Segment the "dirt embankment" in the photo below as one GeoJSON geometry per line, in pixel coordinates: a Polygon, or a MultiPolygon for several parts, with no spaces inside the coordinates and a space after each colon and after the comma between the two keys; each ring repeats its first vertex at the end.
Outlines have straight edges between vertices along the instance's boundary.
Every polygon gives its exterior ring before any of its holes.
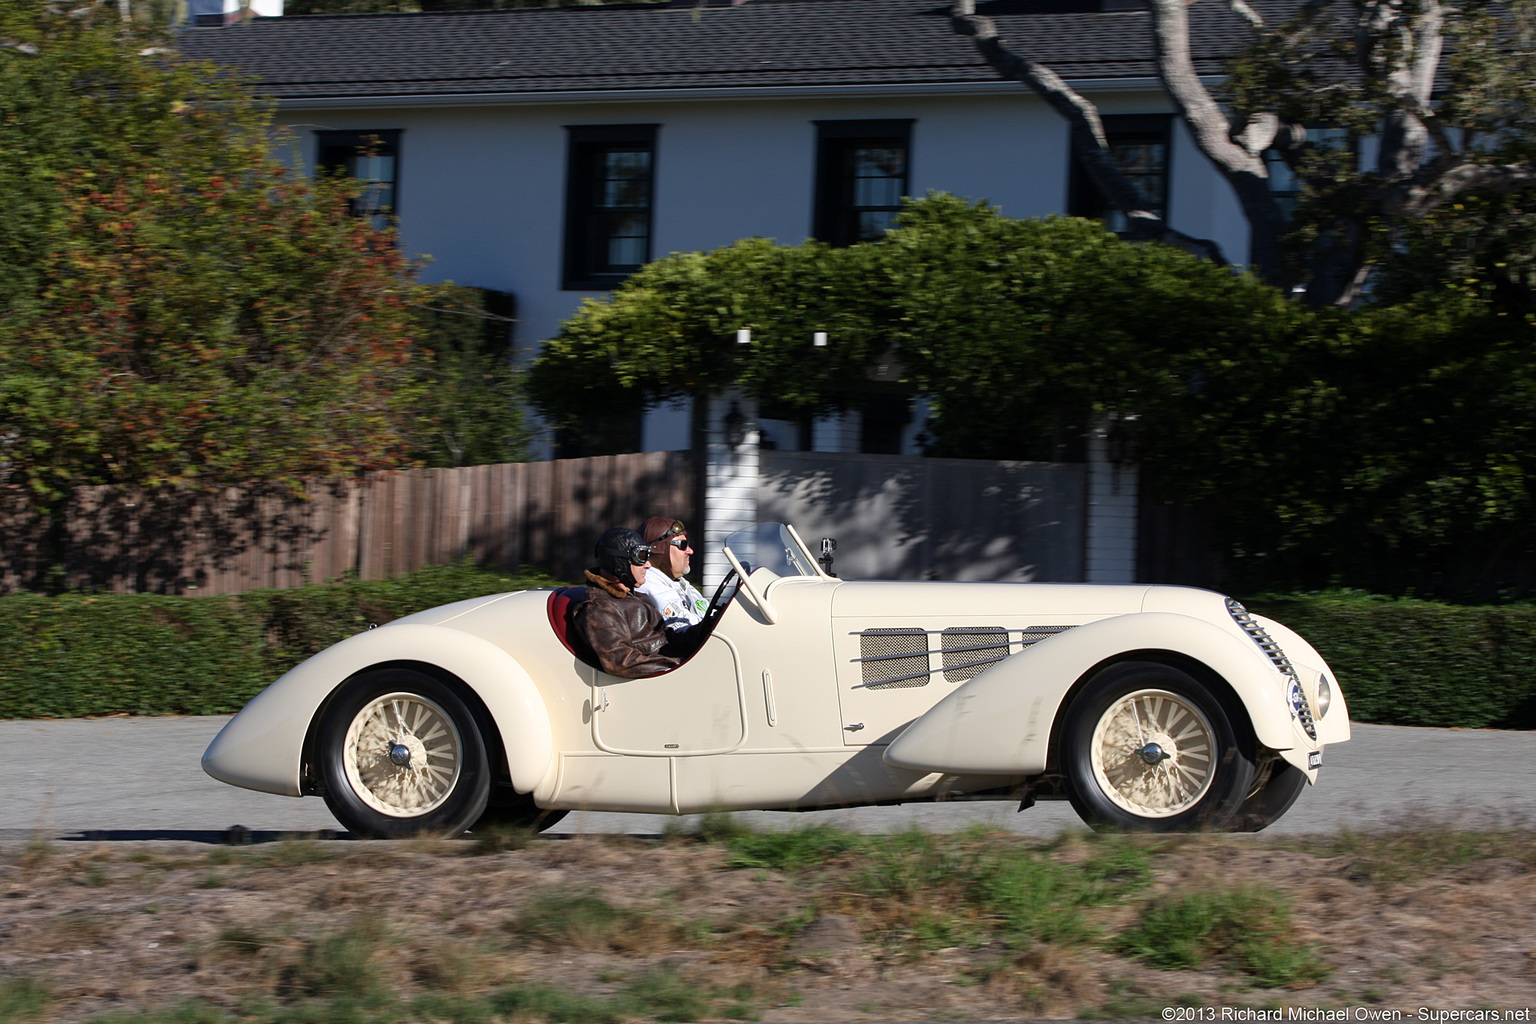
{"type": "Polygon", "coordinates": [[[440,843],[295,842],[224,848],[175,843],[0,843],[0,1020],[83,1021],[110,1011],[158,1021],[173,1007],[200,1006],[200,1020],[317,1020],[326,1006],[368,1004],[372,1020],[585,1020],[749,1018],[781,1022],[1106,1016],[1219,1021],[1245,1010],[1347,1011],[1347,1020],[1391,1018],[1389,1011],[1529,1008],[1536,1003],[1536,833],[1410,831],[1307,841],[1284,837],[1062,838],[1045,844],[983,833],[952,837],[751,836],[535,838],[502,835],[440,843]]]}

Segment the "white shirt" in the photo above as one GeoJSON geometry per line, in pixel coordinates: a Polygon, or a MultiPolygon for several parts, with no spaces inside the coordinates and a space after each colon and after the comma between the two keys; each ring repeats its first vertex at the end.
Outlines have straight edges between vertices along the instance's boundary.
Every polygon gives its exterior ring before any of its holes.
{"type": "Polygon", "coordinates": [[[652,566],[647,574],[645,583],[635,590],[651,599],[660,612],[668,631],[681,631],[699,623],[708,607],[707,600],[685,579],[673,580],[664,572],[652,566]]]}

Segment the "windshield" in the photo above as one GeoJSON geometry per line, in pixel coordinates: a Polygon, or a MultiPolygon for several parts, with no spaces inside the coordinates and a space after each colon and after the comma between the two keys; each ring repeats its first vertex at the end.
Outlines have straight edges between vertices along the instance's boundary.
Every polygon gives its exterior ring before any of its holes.
{"type": "Polygon", "coordinates": [[[734,554],[749,574],[759,568],[766,568],[780,577],[819,575],[814,556],[799,543],[788,527],[781,523],[766,522],[729,534],[723,545],[734,554]]]}

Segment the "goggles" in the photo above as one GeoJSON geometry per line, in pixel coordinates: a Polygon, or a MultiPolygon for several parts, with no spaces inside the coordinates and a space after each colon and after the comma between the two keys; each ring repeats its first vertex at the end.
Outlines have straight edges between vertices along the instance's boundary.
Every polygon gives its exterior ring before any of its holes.
{"type": "Polygon", "coordinates": [[[630,564],[637,566],[646,564],[651,556],[652,550],[651,545],[638,545],[632,551],[629,557],[630,564]]]}

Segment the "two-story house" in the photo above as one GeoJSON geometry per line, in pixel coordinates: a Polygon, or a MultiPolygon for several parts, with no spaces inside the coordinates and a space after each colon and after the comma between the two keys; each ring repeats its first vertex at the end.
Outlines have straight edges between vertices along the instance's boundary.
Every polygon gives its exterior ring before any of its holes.
{"type": "MultiPolygon", "coordinates": [[[[183,52],[240,69],[273,101],[306,167],[341,168],[377,184],[362,200],[367,212],[397,216],[405,251],[431,255],[426,280],[450,280],[515,295],[518,345],[525,356],[554,333],[585,295],[602,294],[643,263],[672,252],[713,248],[752,235],[793,243],[812,236],[840,244],[876,237],[891,223],[901,197],[937,190],[992,202],[1010,216],[1105,215],[1104,205],[1070,156],[1067,123],[1019,83],[1002,81],[951,28],[944,0],[677,0],[662,4],[426,14],[265,18],[186,30],[183,52]]],[[[986,0],[978,5],[1014,44],[1049,66],[1098,106],[1117,155],[1151,205],[1187,234],[1215,240],[1236,260],[1245,258],[1248,230],[1230,192],[1196,149],[1153,74],[1148,16],[1131,0],[986,0]]],[[[806,431],[763,420],[764,439],[778,447],[841,451],[911,451],[923,419],[899,393],[887,405],[806,431]]],[[[1242,40],[1241,22],[1214,3],[1191,11],[1196,67],[1211,75],[1242,40]]],[[[687,413],[662,409],[635,425],[630,445],[643,451],[688,447],[687,413]]]]}

